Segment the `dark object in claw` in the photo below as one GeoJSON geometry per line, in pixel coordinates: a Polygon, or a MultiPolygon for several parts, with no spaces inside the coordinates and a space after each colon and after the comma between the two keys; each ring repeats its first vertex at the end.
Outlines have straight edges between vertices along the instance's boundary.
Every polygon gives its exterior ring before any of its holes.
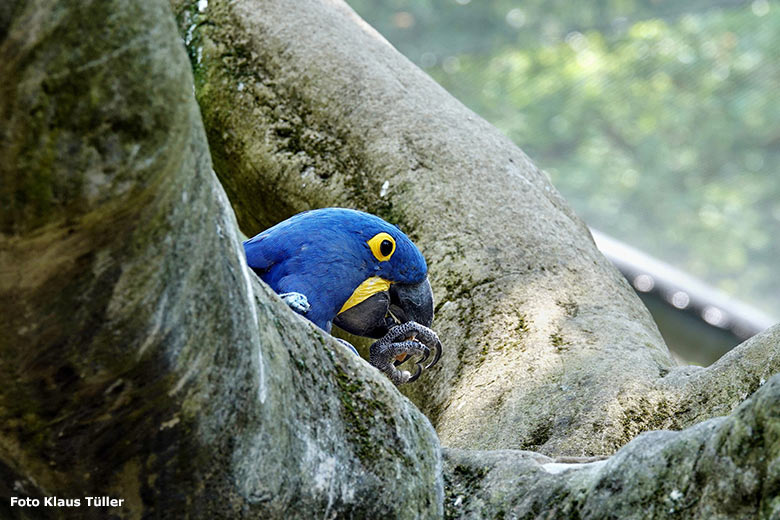
{"type": "Polygon", "coordinates": [[[429,281],[426,279],[418,284],[392,284],[388,290],[376,293],[357,304],[339,313],[332,323],[348,332],[358,335],[379,338],[370,348],[370,363],[387,375],[397,385],[417,380],[424,369],[429,369],[440,359],[442,352],[441,343],[435,333],[429,327],[433,319],[433,295],[429,281]],[[395,368],[411,358],[417,358],[414,375],[395,368]],[[435,350],[433,360],[426,366],[422,365],[430,358],[431,350],[435,350]]]}
{"type": "Polygon", "coordinates": [[[407,322],[391,328],[387,334],[370,347],[370,363],[383,372],[397,385],[417,380],[421,374],[423,369],[429,369],[437,363],[442,353],[442,344],[434,331],[416,322],[407,322]],[[412,357],[417,355],[421,356],[415,363],[417,367],[413,375],[405,371],[401,371],[395,368],[412,357]],[[423,367],[423,363],[430,357],[431,349],[435,350],[434,358],[427,366],[423,367]],[[396,357],[403,354],[407,355],[405,359],[399,362],[396,357]]]}

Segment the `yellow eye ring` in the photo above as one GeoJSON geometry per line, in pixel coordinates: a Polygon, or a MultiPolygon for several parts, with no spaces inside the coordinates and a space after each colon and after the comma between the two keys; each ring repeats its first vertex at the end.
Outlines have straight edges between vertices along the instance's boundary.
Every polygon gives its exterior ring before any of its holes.
{"type": "Polygon", "coordinates": [[[384,232],[381,232],[376,235],[367,242],[373,254],[380,262],[389,260],[395,251],[396,247],[395,239],[389,234],[384,232]]]}

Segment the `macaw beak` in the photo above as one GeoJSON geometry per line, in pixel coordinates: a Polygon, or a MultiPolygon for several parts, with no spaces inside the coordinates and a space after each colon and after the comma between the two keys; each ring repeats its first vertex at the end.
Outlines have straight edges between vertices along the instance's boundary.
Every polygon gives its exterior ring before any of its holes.
{"type": "Polygon", "coordinates": [[[427,278],[422,282],[415,284],[405,284],[395,283],[390,286],[389,290],[376,293],[357,304],[338,314],[332,323],[349,333],[361,336],[380,338],[386,334],[392,326],[410,321],[416,322],[426,327],[430,327],[433,319],[433,296],[430,284],[427,278]]]}
{"type": "Polygon", "coordinates": [[[430,327],[432,323],[434,310],[433,303],[433,295],[431,286],[427,278],[419,284],[395,284],[390,286],[390,305],[388,311],[392,318],[394,315],[398,322],[403,323],[410,321],[416,322],[426,327],[430,327]]]}

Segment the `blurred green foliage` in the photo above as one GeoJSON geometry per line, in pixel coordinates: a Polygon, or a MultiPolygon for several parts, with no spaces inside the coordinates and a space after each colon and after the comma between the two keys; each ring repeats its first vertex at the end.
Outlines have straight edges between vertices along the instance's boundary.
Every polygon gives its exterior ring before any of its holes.
{"type": "Polygon", "coordinates": [[[591,225],[667,261],[772,314],[780,314],[780,169],[780,3],[774,1],[624,0],[590,1],[348,0],[352,7],[401,51],[460,100],[506,133],[545,171],[581,216],[591,225]]]}

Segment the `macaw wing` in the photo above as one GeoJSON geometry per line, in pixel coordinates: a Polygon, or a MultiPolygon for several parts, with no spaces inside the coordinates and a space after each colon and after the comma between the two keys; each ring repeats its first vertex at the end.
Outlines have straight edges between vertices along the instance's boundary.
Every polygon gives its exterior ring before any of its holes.
{"type": "Polygon", "coordinates": [[[279,261],[279,252],[277,248],[272,247],[271,241],[267,240],[267,235],[261,234],[243,243],[248,265],[259,275],[264,273],[271,269],[271,267],[279,261]]]}

